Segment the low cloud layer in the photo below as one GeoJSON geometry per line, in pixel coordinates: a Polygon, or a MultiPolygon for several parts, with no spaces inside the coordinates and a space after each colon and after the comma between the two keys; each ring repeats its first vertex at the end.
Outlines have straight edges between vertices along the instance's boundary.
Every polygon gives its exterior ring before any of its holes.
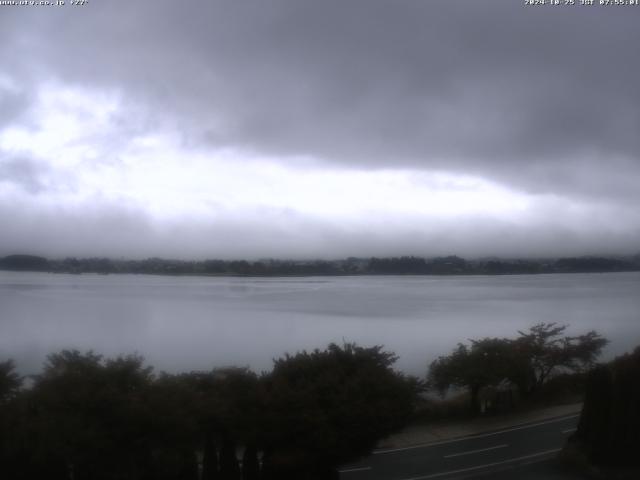
{"type": "Polygon", "coordinates": [[[639,252],[640,142],[640,67],[633,48],[640,40],[637,7],[566,6],[538,8],[511,1],[473,2],[356,1],[178,2],[161,1],[120,4],[99,1],[83,7],[1,7],[0,33],[0,220],[7,230],[0,240],[0,254],[27,249],[50,255],[92,255],[209,257],[262,256],[320,257],[387,254],[548,255],[639,252]]]}

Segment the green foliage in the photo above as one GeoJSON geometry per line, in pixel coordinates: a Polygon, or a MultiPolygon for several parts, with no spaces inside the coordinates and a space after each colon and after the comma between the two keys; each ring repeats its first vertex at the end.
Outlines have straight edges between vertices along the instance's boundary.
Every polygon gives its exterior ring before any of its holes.
{"type": "Polygon", "coordinates": [[[14,461],[16,448],[16,444],[19,440],[16,434],[18,425],[16,423],[17,416],[16,399],[19,395],[22,384],[22,379],[15,371],[15,365],[11,359],[0,363],[0,476],[4,474],[11,474],[17,462],[14,461]]]}
{"type": "Polygon", "coordinates": [[[463,344],[458,344],[457,348],[448,356],[441,356],[431,364],[428,376],[428,384],[443,394],[452,386],[468,388],[470,395],[470,407],[473,413],[479,411],[479,397],[480,389],[489,385],[497,384],[509,375],[512,364],[511,359],[512,354],[510,341],[506,339],[494,338],[486,338],[481,340],[472,340],[470,348],[463,344]]]}
{"type": "Polygon", "coordinates": [[[590,331],[585,334],[577,336],[563,336],[567,326],[559,326],[555,323],[540,323],[531,327],[528,332],[519,332],[520,336],[514,343],[514,359],[519,367],[510,377],[518,386],[522,394],[530,394],[534,392],[546,382],[551,375],[558,371],[582,372],[592,367],[608,340],[602,337],[596,331],[590,331]]]}
{"type": "Polygon", "coordinates": [[[508,381],[517,386],[521,394],[526,397],[534,393],[556,374],[570,372],[582,372],[591,367],[608,341],[594,331],[578,336],[562,336],[567,327],[551,323],[540,323],[531,327],[528,332],[519,332],[519,337],[515,339],[499,338],[487,338],[470,341],[470,346],[459,344],[449,355],[440,357],[431,363],[427,377],[429,386],[444,395],[453,386],[469,389],[472,413],[476,413],[480,410],[479,393],[482,388],[508,381]]]}
{"type": "Polygon", "coordinates": [[[412,412],[418,382],[404,377],[391,369],[396,356],[377,347],[366,348],[347,343],[343,346],[331,345],[324,351],[304,352],[275,361],[273,372],[260,377],[245,368],[229,368],[179,374],[156,374],[137,356],[105,358],[92,352],[65,350],[50,356],[30,389],[19,390],[20,381],[10,361],[0,364],[3,399],[0,409],[0,475],[16,480],[37,478],[87,480],[168,480],[223,479],[230,480],[268,478],[286,479],[288,474],[297,480],[332,477],[334,465],[370,450],[379,438],[400,427],[412,412]],[[236,446],[244,447],[243,471],[236,457],[236,446]],[[259,451],[264,452],[265,471],[260,472],[259,451]]]}
{"type": "Polygon", "coordinates": [[[228,438],[223,443],[220,452],[220,476],[221,480],[240,480],[241,473],[239,463],[236,454],[236,444],[228,438]]]}
{"type": "Polygon", "coordinates": [[[589,373],[584,404],[578,428],[571,440],[586,454],[590,461],[597,465],[624,466],[640,467],[640,346],[634,352],[617,358],[609,364],[600,366],[589,373]]]}
{"type": "Polygon", "coordinates": [[[6,403],[16,395],[22,385],[23,379],[15,371],[15,365],[12,360],[8,360],[0,363],[0,405],[6,403]]]}
{"type": "Polygon", "coordinates": [[[37,378],[33,388],[31,400],[34,406],[31,419],[42,450],[34,453],[41,456],[60,459],[72,469],[76,478],[110,478],[119,472],[139,467],[146,462],[147,451],[144,444],[145,430],[150,421],[146,404],[147,389],[152,379],[150,367],[144,368],[142,358],[135,356],[106,360],[91,352],[64,351],[49,356],[42,375],[37,378]]]}
{"type": "Polygon", "coordinates": [[[260,480],[260,468],[258,458],[258,452],[256,446],[252,444],[247,445],[243,454],[243,458],[242,462],[243,466],[243,480],[260,480]]]}
{"type": "Polygon", "coordinates": [[[407,378],[390,368],[396,359],[394,354],[383,351],[381,346],[366,348],[347,343],[342,346],[331,343],[326,350],[305,351],[276,360],[272,373],[265,378],[267,395],[265,435],[264,441],[268,451],[268,459],[283,469],[305,467],[313,470],[327,465],[333,466],[370,452],[377,441],[403,426],[412,413],[419,384],[415,379],[407,378]]]}

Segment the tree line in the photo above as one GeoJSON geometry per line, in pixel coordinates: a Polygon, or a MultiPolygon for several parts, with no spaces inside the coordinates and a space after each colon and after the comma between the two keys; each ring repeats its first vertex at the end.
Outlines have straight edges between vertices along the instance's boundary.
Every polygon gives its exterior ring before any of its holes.
{"type": "Polygon", "coordinates": [[[62,273],[124,273],[178,275],[196,275],[277,276],[393,275],[492,275],[517,274],[570,273],[640,271],[640,255],[620,258],[588,257],[532,260],[514,259],[491,259],[469,260],[456,256],[429,258],[410,256],[379,258],[359,258],[353,257],[337,260],[306,260],[302,261],[270,259],[257,261],[212,259],[200,261],[193,261],[152,258],[141,260],[130,260],[103,258],[78,258],[52,259],[31,255],[10,255],[0,259],[0,269],[22,271],[36,271],[62,273]]]}
{"type": "Polygon", "coordinates": [[[247,369],[237,367],[173,374],[157,372],[136,355],[107,358],[95,353],[66,350],[49,355],[40,373],[24,380],[10,360],[0,363],[0,477],[15,480],[42,478],[54,480],[326,480],[339,478],[336,468],[370,453],[378,441],[410,423],[426,389],[443,393],[453,386],[468,391],[470,413],[479,414],[481,391],[506,385],[517,390],[522,397],[529,398],[559,374],[583,372],[591,368],[608,341],[594,331],[575,336],[566,336],[566,326],[541,322],[513,338],[483,338],[459,345],[449,354],[432,361],[423,380],[393,370],[397,356],[380,346],[362,347],[353,343],[331,344],[323,350],[305,351],[275,359],[272,370],[259,375],[247,369]]]}
{"type": "Polygon", "coordinates": [[[528,331],[519,331],[517,338],[485,338],[477,340],[470,340],[469,344],[459,343],[449,355],[441,356],[431,363],[427,377],[429,386],[444,395],[451,387],[466,389],[469,397],[469,408],[471,413],[479,413],[482,408],[480,394],[484,388],[500,389],[509,395],[501,400],[511,403],[515,400],[511,397],[513,387],[521,399],[530,399],[550,380],[560,374],[573,374],[587,372],[592,368],[608,341],[595,331],[575,336],[566,335],[567,326],[543,322],[530,327],[528,331]]]}
{"type": "Polygon", "coordinates": [[[397,357],[379,347],[363,348],[349,342],[342,345],[331,344],[324,350],[304,351],[275,360],[272,371],[258,375],[243,367],[177,374],[157,373],[138,356],[106,358],[94,353],[66,350],[49,356],[41,373],[30,379],[31,385],[26,389],[11,360],[0,364],[0,476],[11,480],[45,478],[52,480],[176,480],[329,479],[338,478],[335,467],[369,452],[378,440],[401,428],[412,415],[420,382],[391,369],[397,357]]]}

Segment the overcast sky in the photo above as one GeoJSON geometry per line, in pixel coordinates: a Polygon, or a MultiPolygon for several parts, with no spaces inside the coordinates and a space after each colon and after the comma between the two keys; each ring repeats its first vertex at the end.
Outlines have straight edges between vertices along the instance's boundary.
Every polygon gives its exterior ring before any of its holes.
{"type": "Polygon", "coordinates": [[[136,1],[91,0],[81,6],[0,6],[0,254],[26,252],[47,255],[208,258],[259,257],[316,258],[379,255],[531,256],[636,253],[640,250],[640,7],[525,6],[523,1],[348,0],[136,1]]]}

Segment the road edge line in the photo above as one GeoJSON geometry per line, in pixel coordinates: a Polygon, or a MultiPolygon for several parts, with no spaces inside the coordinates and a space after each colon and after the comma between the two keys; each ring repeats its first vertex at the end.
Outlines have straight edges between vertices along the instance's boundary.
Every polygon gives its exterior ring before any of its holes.
{"type": "Polygon", "coordinates": [[[487,464],[470,467],[463,469],[454,470],[421,476],[402,479],[400,480],[424,480],[462,473],[470,472],[473,471],[511,463],[551,454],[556,453],[563,449],[559,448],[558,449],[554,449],[527,455],[506,460],[498,462],[494,462],[487,464]]]}
{"type": "Polygon", "coordinates": [[[479,453],[504,448],[506,448],[510,445],[506,444],[502,444],[496,446],[473,450],[466,451],[447,455],[444,455],[443,458],[451,458],[479,453]]]}
{"type": "Polygon", "coordinates": [[[561,417],[556,417],[543,421],[535,423],[527,423],[519,424],[500,430],[484,433],[472,434],[440,441],[435,441],[403,447],[386,449],[373,450],[372,455],[377,455],[422,448],[458,442],[471,439],[480,438],[496,435],[538,426],[548,424],[579,417],[580,413],[570,415],[561,417]]]}

